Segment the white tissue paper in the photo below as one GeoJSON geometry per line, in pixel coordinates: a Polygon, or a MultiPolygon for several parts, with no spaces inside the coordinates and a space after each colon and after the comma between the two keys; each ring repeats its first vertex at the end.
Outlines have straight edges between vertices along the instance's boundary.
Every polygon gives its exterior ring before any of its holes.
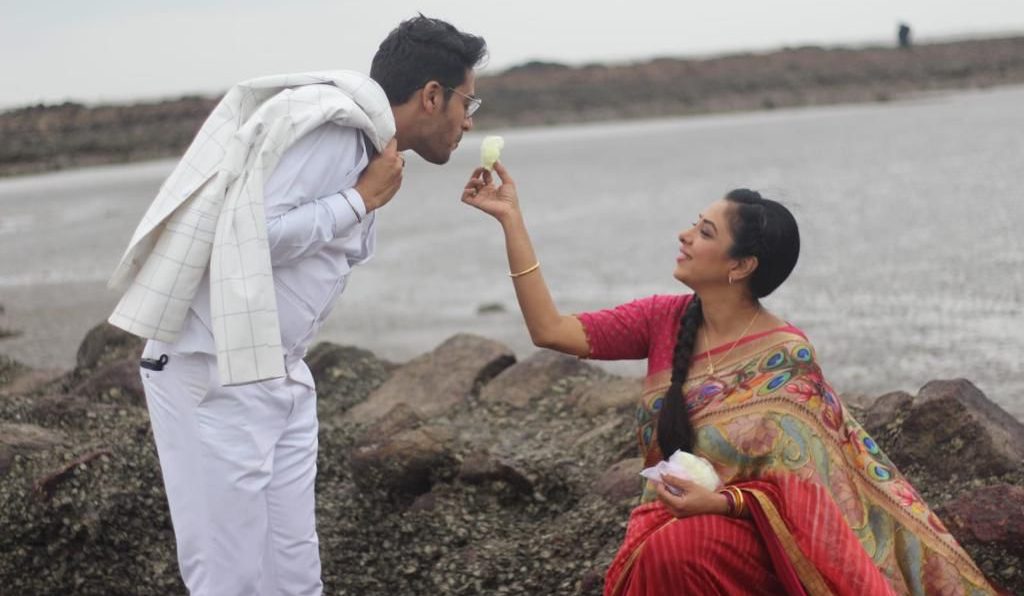
{"type": "MultiPolygon", "coordinates": [[[[657,465],[643,469],[641,475],[655,482],[662,482],[662,475],[669,475],[693,482],[711,491],[716,491],[721,487],[722,483],[711,463],[706,459],[678,449],[668,460],[660,461],[657,465]]],[[[682,493],[670,485],[665,484],[666,489],[670,492],[677,495],[682,493]]]]}

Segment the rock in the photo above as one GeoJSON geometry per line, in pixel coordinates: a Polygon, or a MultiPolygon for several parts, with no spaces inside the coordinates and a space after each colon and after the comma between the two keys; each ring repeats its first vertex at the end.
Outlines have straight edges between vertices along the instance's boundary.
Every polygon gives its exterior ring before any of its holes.
{"type": "Polygon", "coordinates": [[[883,394],[869,405],[860,421],[870,434],[875,434],[888,425],[901,425],[915,398],[908,393],[900,391],[883,394]]]}
{"type": "Polygon", "coordinates": [[[642,391],[642,380],[634,378],[613,377],[606,380],[598,380],[588,385],[578,385],[570,399],[584,414],[592,416],[610,409],[634,409],[639,402],[642,391]]]}
{"type": "Polygon", "coordinates": [[[423,420],[412,407],[405,403],[399,403],[386,414],[366,428],[360,436],[356,439],[355,444],[359,446],[371,445],[390,438],[402,432],[414,430],[423,424],[423,420]]]}
{"type": "Polygon", "coordinates": [[[477,314],[483,315],[492,314],[498,314],[507,312],[507,308],[501,302],[493,302],[489,303],[480,304],[477,309],[477,314]]]}
{"type": "Polygon", "coordinates": [[[145,341],[108,323],[104,322],[89,330],[79,347],[76,357],[76,371],[94,369],[99,364],[109,362],[116,359],[130,357],[136,360],[140,354],[145,341]]]}
{"type": "Polygon", "coordinates": [[[899,396],[889,398],[879,405],[883,412],[877,418],[883,418],[887,409],[897,410],[902,403],[905,412],[896,432],[885,438],[883,444],[888,455],[899,466],[917,466],[940,478],[955,476],[970,478],[993,476],[1019,469],[1024,461],[1024,425],[988,399],[970,381],[959,379],[951,381],[933,381],[925,385],[910,405],[906,405],[906,398],[899,396]]]}
{"type": "Polygon", "coordinates": [[[437,506],[438,502],[437,496],[433,491],[417,496],[407,510],[411,512],[433,512],[437,506]]]}
{"type": "Polygon", "coordinates": [[[1005,484],[999,484],[970,491],[936,509],[936,513],[946,524],[951,533],[963,544],[991,544],[998,545],[1017,557],[1024,557],[1024,487],[1005,484]]]}
{"type": "MultiPolygon", "coordinates": [[[[15,372],[7,382],[3,382],[3,373],[0,371],[0,397],[7,397],[17,395],[26,395],[34,393],[65,376],[66,371],[54,370],[44,370],[21,368],[15,372]]],[[[0,364],[0,369],[4,365],[0,364]]]]}
{"type": "Polygon", "coordinates": [[[417,429],[405,431],[390,437],[382,437],[380,441],[355,447],[350,460],[354,482],[364,490],[381,490],[399,499],[417,496],[429,492],[435,481],[454,476],[455,460],[451,448],[454,438],[453,433],[447,428],[426,426],[417,429]]]}
{"type": "Polygon", "coordinates": [[[470,484],[481,484],[492,481],[499,481],[505,483],[521,495],[528,496],[533,494],[534,486],[527,473],[519,469],[514,462],[493,458],[485,454],[475,454],[465,458],[460,467],[458,477],[461,480],[470,484]]]}
{"type": "MultiPolygon", "coordinates": [[[[622,420],[612,419],[599,426],[590,429],[579,436],[572,442],[573,449],[587,449],[589,443],[596,441],[604,443],[612,443],[617,442],[617,438],[613,435],[619,433],[628,435],[630,430],[620,429],[622,420]]],[[[630,444],[634,444],[631,439],[630,444]]],[[[629,420],[632,421],[632,416],[629,420]]]]}
{"type": "Polygon", "coordinates": [[[489,381],[515,361],[515,357],[509,348],[497,342],[468,334],[460,334],[451,337],[431,352],[416,358],[401,367],[365,401],[352,408],[346,415],[346,419],[360,423],[368,423],[381,417],[399,403],[405,403],[413,407],[420,416],[427,419],[443,414],[463,403],[483,384],[489,381]]]}
{"type": "Polygon", "coordinates": [[[859,411],[867,410],[873,403],[877,401],[877,396],[858,392],[844,392],[840,397],[845,405],[859,411]]]}
{"type": "Polygon", "coordinates": [[[603,592],[605,576],[607,570],[607,566],[600,566],[598,567],[593,567],[585,571],[583,576],[580,581],[580,588],[579,593],[584,594],[600,594],[603,592]]]}
{"type": "Polygon", "coordinates": [[[126,358],[100,365],[98,369],[69,391],[71,395],[80,396],[95,401],[140,407],[146,407],[145,396],[138,361],[134,358],[126,358]]]}
{"type": "Polygon", "coordinates": [[[316,384],[318,401],[318,412],[324,420],[342,414],[364,400],[388,378],[398,366],[394,363],[379,358],[370,351],[350,346],[342,346],[323,341],[311,349],[305,359],[313,375],[316,384]]]}
{"type": "Polygon", "coordinates": [[[482,401],[489,402],[499,401],[518,408],[526,407],[531,400],[542,395],[556,383],[567,378],[593,375],[597,370],[575,357],[548,350],[542,350],[506,369],[483,388],[480,396],[482,401]]]}
{"type": "Polygon", "coordinates": [[[36,425],[0,422],[0,477],[6,475],[10,468],[14,456],[18,454],[27,454],[35,451],[44,450],[65,443],[65,434],[43,428],[36,425]]]}
{"type": "Polygon", "coordinates": [[[95,417],[109,411],[114,406],[102,403],[91,402],[82,396],[47,392],[33,398],[29,410],[30,414],[33,419],[44,421],[47,425],[61,425],[65,424],[80,425],[91,417],[95,417]]]}
{"type": "Polygon", "coordinates": [[[0,354],[0,388],[5,388],[19,376],[28,370],[23,364],[5,355],[0,354]]]}
{"type": "Polygon", "coordinates": [[[597,480],[594,490],[597,494],[614,503],[637,499],[642,491],[642,479],[640,475],[644,462],[642,457],[621,460],[605,470],[597,480]]]}

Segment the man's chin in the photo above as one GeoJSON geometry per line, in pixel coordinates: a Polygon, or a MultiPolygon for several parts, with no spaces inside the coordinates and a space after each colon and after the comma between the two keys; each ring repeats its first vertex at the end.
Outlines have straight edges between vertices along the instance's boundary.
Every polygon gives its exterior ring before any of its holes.
{"type": "Polygon", "coordinates": [[[442,165],[448,163],[459,143],[457,141],[452,145],[448,145],[441,147],[428,147],[424,153],[417,152],[423,159],[432,164],[437,165],[442,165]]]}
{"type": "Polygon", "coordinates": [[[423,159],[428,162],[435,165],[442,165],[448,163],[452,154],[450,152],[442,155],[427,155],[419,154],[423,159]]]}

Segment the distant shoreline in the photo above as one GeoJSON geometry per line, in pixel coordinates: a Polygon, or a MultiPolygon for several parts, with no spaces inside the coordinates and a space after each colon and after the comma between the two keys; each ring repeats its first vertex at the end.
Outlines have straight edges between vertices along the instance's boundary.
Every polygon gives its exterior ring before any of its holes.
{"type": "MultiPolygon", "coordinates": [[[[924,92],[947,91],[1024,84],[1024,36],[918,45],[908,50],[880,47],[850,49],[809,47],[696,59],[661,58],[631,64],[571,66],[535,61],[478,79],[477,90],[486,103],[475,123],[481,129],[638,119],[804,106],[894,101],[924,92]]],[[[220,97],[191,95],[171,100],[131,104],[88,106],[76,103],[30,106],[0,113],[0,178],[80,167],[168,158],[180,156],[220,97]]]]}

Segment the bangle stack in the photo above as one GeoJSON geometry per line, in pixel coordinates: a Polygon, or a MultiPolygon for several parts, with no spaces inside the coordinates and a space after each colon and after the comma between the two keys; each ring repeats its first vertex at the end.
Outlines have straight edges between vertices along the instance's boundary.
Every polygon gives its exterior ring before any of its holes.
{"type": "Polygon", "coordinates": [[[518,273],[514,273],[510,272],[509,276],[514,279],[523,276],[532,272],[540,268],[540,263],[538,260],[535,264],[524,270],[518,273]]]}
{"type": "Polygon", "coordinates": [[[734,486],[728,486],[718,492],[725,496],[729,507],[728,516],[737,518],[741,517],[746,511],[744,497],[742,490],[734,486]]]}

